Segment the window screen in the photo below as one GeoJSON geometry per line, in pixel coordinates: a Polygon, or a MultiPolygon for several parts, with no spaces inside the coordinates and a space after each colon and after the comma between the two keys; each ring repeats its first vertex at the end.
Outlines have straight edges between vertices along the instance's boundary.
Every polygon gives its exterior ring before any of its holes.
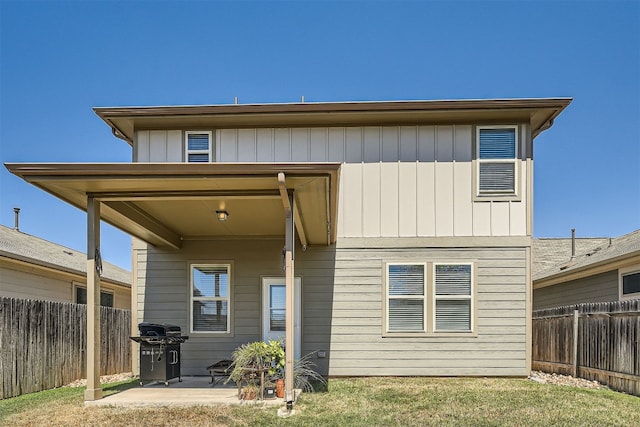
{"type": "Polygon", "coordinates": [[[388,314],[388,331],[424,331],[425,327],[425,266],[422,264],[387,264],[388,314]]]}
{"type": "Polygon", "coordinates": [[[212,132],[194,132],[190,131],[185,133],[186,144],[186,158],[188,163],[206,163],[211,161],[212,153],[212,132]]]}
{"type": "Polygon", "coordinates": [[[479,164],[478,175],[478,192],[481,194],[494,193],[515,193],[516,177],[517,140],[515,127],[506,127],[504,128],[480,128],[478,132],[478,160],[479,164]]]}
{"type": "Polygon", "coordinates": [[[192,265],[191,271],[192,307],[192,331],[197,332],[228,332],[230,328],[229,307],[230,309],[230,269],[229,265],[192,265]]]}
{"type": "Polygon", "coordinates": [[[472,275],[472,269],[470,264],[435,264],[435,331],[471,331],[472,275]]]}

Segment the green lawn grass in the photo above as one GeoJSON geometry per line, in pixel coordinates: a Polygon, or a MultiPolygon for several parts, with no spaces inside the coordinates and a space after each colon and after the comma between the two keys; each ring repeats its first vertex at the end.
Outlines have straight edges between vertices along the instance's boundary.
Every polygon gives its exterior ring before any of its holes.
{"type": "MultiPolygon", "coordinates": [[[[522,379],[476,378],[359,378],[330,380],[327,392],[302,394],[296,407],[297,414],[290,418],[277,418],[276,408],[255,406],[227,407],[148,408],[132,409],[97,407],[84,407],[82,400],[84,388],[62,388],[0,401],[0,425],[86,425],[123,426],[127,425],[182,426],[229,426],[240,425],[263,426],[283,425],[308,426],[565,426],[640,426],[640,398],[604,389],[596,390],[541,384],[522,379]]],[[[125,383],[105,386],[105,395],[136,384],[135,380],[125,383]]]]}

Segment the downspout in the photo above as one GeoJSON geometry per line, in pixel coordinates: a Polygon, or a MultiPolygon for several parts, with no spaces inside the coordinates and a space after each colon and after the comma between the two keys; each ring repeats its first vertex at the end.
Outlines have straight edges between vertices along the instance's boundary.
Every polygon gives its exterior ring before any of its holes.
{"type": "Polygon", "coordinates": [[[542,132],[547,130],[553,126],[555,118],[550,118],[549,120],[545,122],[542,126],[532,133],[532,141],[536,137],[542,132]]]}
{"type": "Polygon", "coordinates": [[[119,129],[110,122],[109,123],[112,130],[112,134],[116,137],[123,140],[127,142],[128,144],[133,146],[133,141],[125,136],[119,129]]]}

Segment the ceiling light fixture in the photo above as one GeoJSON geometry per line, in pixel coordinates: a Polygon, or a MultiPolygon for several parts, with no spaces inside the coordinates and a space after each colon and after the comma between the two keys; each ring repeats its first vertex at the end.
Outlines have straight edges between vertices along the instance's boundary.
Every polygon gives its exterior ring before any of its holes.
{"type": "Polygon", "coordinates": [[[229,214],[227,211],[223,210],[217,210],[216,213],[216,218],[220,221],[227,221],[229,214]]]}

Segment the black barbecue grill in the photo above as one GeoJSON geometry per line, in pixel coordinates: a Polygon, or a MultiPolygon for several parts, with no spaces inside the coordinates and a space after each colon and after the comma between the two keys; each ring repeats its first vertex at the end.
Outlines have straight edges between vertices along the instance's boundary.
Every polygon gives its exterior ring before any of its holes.
{"type": "Polygon", "coordinates": [[[180,363],[181,356],[180,351],[180,344],[184,343],[189,337],[181,334],[181,329],[178,325],[160,324],[145,322],[138,324],[140,336],[129,337],[140,344],[140,386],[147,382],[160,381],[165,383],[165,387],[169,385],[169,380],[176,378],[181,382],[180,363]]]}

